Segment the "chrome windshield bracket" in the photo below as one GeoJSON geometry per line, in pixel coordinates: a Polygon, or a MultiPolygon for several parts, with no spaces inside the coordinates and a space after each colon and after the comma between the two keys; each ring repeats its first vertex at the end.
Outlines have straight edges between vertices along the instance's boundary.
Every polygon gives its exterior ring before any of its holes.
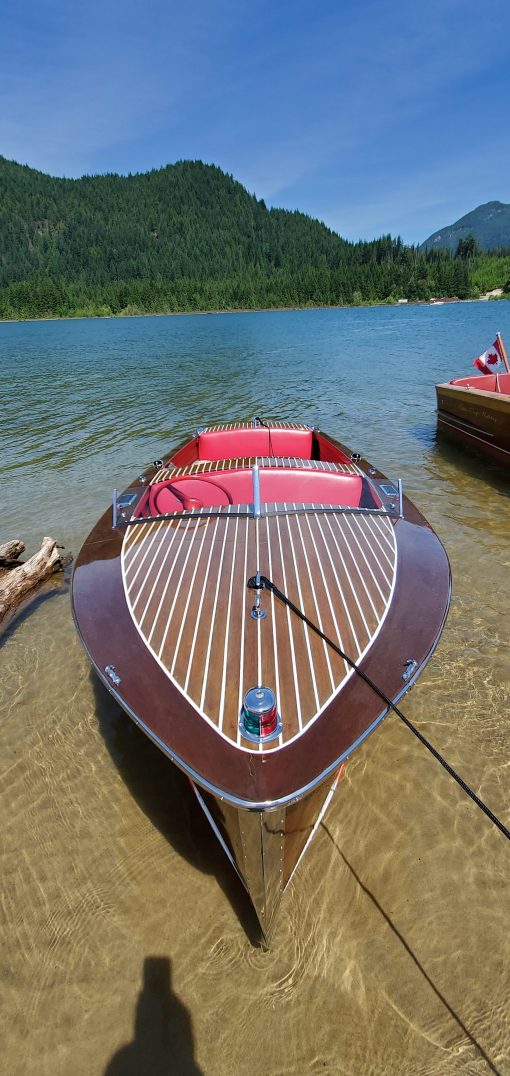
{"type": "Polygon", "coordinates": [[[397,483],[398,487],[399,505],[399,517],[403,519],[403,484],[402,479],[398,479],[397,483]]]}
{"type": "Polygon", "coordinates": [[[259,468],[256,463],[252,468],[253,493],[254,501],[254,518],[260,518],[261,514],[260,489],[260,481],[259,468]]]}

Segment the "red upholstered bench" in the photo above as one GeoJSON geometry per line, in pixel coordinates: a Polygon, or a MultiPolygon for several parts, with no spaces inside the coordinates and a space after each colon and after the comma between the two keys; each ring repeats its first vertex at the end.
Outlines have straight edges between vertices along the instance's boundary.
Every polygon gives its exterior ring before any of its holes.
{"type": "Polygon", "coordinates": [[[198,446],[199,458],[213,461],[226,459],[269,455],[269,435],[267,429],[260,427],[255,428],[206,431],[200,434],[198,446]]]}
{"type": "Polygon", "coordinates": [[[309,503],[355,507],[359,505],[362,492],[362,480],[360,476],[320,471],[285,469],[260,469],[260,495],[262,503],[309,503]]]}
{"type": "MultiPolygon", "coordinates": [[[[198,477],[186,476],[153,484],[150,489],[149,500],[149,513],[154,516],[203,508],[224,507],[230,505],[244,505],[253,503],[253,478],[251,469],[243,469],[219,472],[198,477]]],[[[310,503],[351,507],[359,506],[362,494],[362,480],[361,476],[288,468],[261,468],[259,473],[261,503],[310,503]]]]}
{"type": "Polygon", "coordinates": [[[313,434],[311,429],[298,430],[288,430],[276,428],[271,430],[271,436],[272,454],[276,456],[291,457],[295,457],[299,459],[312,459],[312,452],[313,434]]]}
{"type": "Polygon", "coordinates": [[[307,459],[311,458],[313,435],[311,430],[288,430],[277,428],[249,427],[242,429],[220,430],[206,431],[200,434],[198,444],[199,459],[215,461],[247,457],[274,455],[307,459]]]}

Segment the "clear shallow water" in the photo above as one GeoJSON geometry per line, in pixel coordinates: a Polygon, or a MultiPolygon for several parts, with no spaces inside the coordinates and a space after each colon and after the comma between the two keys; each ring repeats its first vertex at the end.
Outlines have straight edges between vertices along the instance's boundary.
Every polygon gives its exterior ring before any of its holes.
{"type": "MultiPolygon", "coordinates": [[[[254,924],[248,903],[194,804],[183,779],[138,732],[93,677],[74,631],[65,587],[48,593],[7,635],[0,653],[0,719],[3,874],[0,1025],[5,1071],[11,1074],[253,1074],[510,1072],[508,845],[395,718],[389,718],[351,760],[336,799],[283,902],[271,952],[253,948],[254,924]]],[[[458,449],[436,441],[434,384],[465,372],[498,331],[510,342],[510,303],[441,306],[0,325],[1,430],[0,479],[3,537],[23,537],[31,553],[48,532],[75,553],[112,494],[198,423],[257,414],[312,421],[360,451],[403,484],[438,532],[450,556],[454,586],[451,612],[439,648],[403,709],[508,825],[509,786],[510,477],[458,449]]]]}

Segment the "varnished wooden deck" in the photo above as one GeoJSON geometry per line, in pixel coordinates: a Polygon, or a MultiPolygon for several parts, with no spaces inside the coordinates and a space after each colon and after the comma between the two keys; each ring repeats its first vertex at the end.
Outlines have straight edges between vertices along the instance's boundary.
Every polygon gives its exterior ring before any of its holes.
{"type": "Polygon", "coordinates": [[[154,483],[185,476],[194,476],[198,474],[211,473],[221,471],[251,468],[256,464],[261,468],[297,468],[308,471],[323,471],[355,475],[365,473],[355,463],[338,463],[327,461],[302,459],[297,457],[269,456],[256,457],[251,456],[228,460],[197,460],[191,464],[182,467],[170,466],[164,466],[158,469],[152,481],[154,483]]]}
{"type": "MultiPolygon", "coordinates": [[[[179,689],[219,734],[242,749],[257,750],[239,735],[239,714],[245,691],[261,683],[274,689],[283,723],[282,736],[258,749],[272,752],[300,735],[316,718],[353,672],[323,641],[268,592],[262,593],[262,606],[269,615],[258,621],[250,616],[255,594],[245,585],[258,569],[271,579],[354,660],[359,661],[374,640],[388,611],[395,583],[396,555],[394,524],[387,515],[323,512],[318,507],[303,514],[270,515],[274,506],[268,505],[269,514],[258,520],[233,515],[247,506],[232,506],[221,510],[216,518],[171,519],[142,523],[127,529],[122,548],[122,570],[127,603],[135,625],[153,655],[179,689]]],[[[155,475],[154,482],[175,475],[175,471],[164,469],[155,475]]],[[[270,458],[272,465],[284,462],[270,458]]],[[[246,467],[249,461],[234,461],[246,467]]]]}

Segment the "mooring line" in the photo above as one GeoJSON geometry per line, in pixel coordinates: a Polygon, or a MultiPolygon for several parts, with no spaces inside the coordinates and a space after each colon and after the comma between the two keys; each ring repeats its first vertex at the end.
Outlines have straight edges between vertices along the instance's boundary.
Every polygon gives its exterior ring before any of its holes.
{"type": "Polygon", "coordinates": [[[479,797],[427,739],[412,723],[372,679],[332,640],[268,578],[262,575],[248,579],[247,586],[252,590],[267,589],[277,598],[290,609],[336,652],[385,703],[401,720],[406,726],[429,751],[464,791],[509,841],[510,831],[479,797]]]}

